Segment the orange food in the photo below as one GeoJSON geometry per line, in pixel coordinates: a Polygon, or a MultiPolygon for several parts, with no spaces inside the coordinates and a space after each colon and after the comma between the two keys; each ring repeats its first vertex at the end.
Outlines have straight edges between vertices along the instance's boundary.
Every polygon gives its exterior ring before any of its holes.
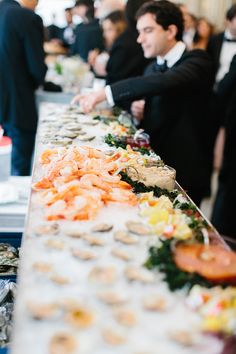
{"type": "Polygon", "coordinates": [[[191,273],[197,273],[209,280],[215,282],[223,282],[236,283],[236,253],[223,247],[219,245],[211,245],[207,246],[202,244],[182,244],[177,246],[174,252],[174,260],[178,268],[184,271],[191,273]]]}
{"type": "Polygon", "coordinates": [[[41,192],[41,199],[47,208],[46,213],[47,220],[57,220],[61,219],[74,220],[88,220],[93,219],[104,205],[109,202],[124,203],[128,205],[133,205],[137,204],[137,198],[132,191],[132,187],[127,183],[121,180],[119,175],[114,174],[120,166],[114,161],[120,157],[116,152],[113,156],[108,157],[102,151],[88,147],[72,147],[69,149],[57,149],[47,150],[42,153],[40,161],[42,166],[43,176],[35,183],[33,187],[37,192],[41,192]]]}

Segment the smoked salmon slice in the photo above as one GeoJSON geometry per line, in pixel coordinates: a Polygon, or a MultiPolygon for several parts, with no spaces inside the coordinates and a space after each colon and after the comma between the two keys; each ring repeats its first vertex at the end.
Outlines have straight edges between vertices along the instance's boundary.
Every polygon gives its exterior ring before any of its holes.
{"type": "Polygon", "coordinates": [[[210,281],[220,283],[225,283],[236,284],[236,253],[223,247],[219,245],[209,245],[209,246],[202,244],[178,244],[174,252],[174,260],[178,268],[186,272],[193,273],[197,273],[210,281]]]}

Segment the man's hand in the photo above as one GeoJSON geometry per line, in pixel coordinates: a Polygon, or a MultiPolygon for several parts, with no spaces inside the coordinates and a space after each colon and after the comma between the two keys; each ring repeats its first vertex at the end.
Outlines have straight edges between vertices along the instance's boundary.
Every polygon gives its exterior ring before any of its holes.
{"type": "Polygon", "coordinates": [[[74,97],[71,103],[72,104],[74,104],[79,103],[79,104],[81,108],[84,113],[88,113],[92,111],[96,106],[97,104],[106,100],[105,89],[102,89],[98,91],[93,93],[85,94],[80,94],[74,97]]]}
{"type": "Polygon", "coordinates": [[[139,101],[134,101],[131,106],[131,110],[132,114],[136,120],[141,121],[144,119],[144,114],[145,100],[137,100],[139,101]]]}

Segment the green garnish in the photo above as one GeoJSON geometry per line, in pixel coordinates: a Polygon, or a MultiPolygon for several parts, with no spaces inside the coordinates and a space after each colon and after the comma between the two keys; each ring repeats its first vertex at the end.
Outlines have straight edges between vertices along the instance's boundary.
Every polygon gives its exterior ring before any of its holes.
{"type": "Polygon", "coordinates": [[[58,75],[62,75],[63,73],[63,69],[61,64],[59,63],[55,63],[55,70],[58,75]]]}
{"type": "Polygon", "coordinates": [[[169,240],[161,241],[161,247],[151,247],[149,250],[149,257],[145,263],[145,267],[151,270],[157,268],[160,272],[164,274],[164,279],[167,283],[171,291],[174,291],[186,287],[189,291],[195,284],[209,288],[215,286],[215,285],[205,279],[201,276],[196,273],[191,273],[185,272],[179,269],[175,264],[171,247],[172,242],[174,242],[173,239],[169,240]]]}
{"type": "MultiPolygon", "coordinates": [[[[110,133],[105,136],[104,140],[109,146],[113,146],[113,147],[126,149],[127,145],[129,145],[126,141],[126,137],[119,137],[110,133]]],[[[152,151],[145,147],[140,147],[132,146],[132,150],[137,151],[144,155],[150,155],[152,151]]]]}
{"type": "Polygon", "coordinates": [[[171,202],[172,201],[178,196],[179,192],[178,190],[168,191],[167,189],[163,189],[159,187],[156,186],[150,187],[145,186],[144,184],[140,182],[134,181],[128,176],[126,172],[122,171],[120,173],[122,180],[126,182],[132,186],[135,193],[142,193],[153,192],[154,196],[159,197],[163,195],[164,195],[170,198],[171,202]]]}

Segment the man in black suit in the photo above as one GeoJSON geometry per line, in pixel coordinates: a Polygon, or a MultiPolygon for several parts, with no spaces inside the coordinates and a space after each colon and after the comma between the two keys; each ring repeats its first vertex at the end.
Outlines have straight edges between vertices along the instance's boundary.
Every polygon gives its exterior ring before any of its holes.
{"type": "Polygon", "coordinates": [[[74,14],[79,16],[83,19],[83,23],[79,24],[76,29],[75,34],[75,42],[72,48],[72,54],[77,54],[85,61],[87,61],[89,52],[94,49],[98,49],[102,51],[104,48],[104,44],[102,31],[99,22],[99,20],[94,18],[94,4],[92,0],[77,0],[75,4],[74,11],[73,9],[74,14]]]}
{"type": "Polygon", "coordinates": [[[132,107],[133,115],[141,122],[141,126],[150,134],[151,144],[156,153],[160,155],[166,163],[176,168],[178,180],[197,204],[201,202],[209,186],[210,168],[209,158],[210,152],[208,121],[208,102],[213,80],[212,64],[208,56],[204,51],[196,50],[187,53],[185,44],[181,41],[183,30],[183,17],[177,6],[170,1],[161,1],[144,4],[137,14],[137,27],[139,34],[138,41],[142,46],[146,58],[156,57],[157,59],[147,68],[145,76],[124,80],[107,87],[90,95],[80,95],[75,98],[74,102],[78,101],[86,113],[98,103],[106,99],[111,103],[119,104],[124,100],[145,100],[144,112],[136,107],[141,102],[135,102],[132,107]]]}
{"type": "Polygon", "coordinates": [[[216,78],[216,83],[218,83],[222,80],[224,76],[229,70],[230,64],[234,55],[236,54],[236,3],[226,12],[226,27],[225,31],[215,35],[211,37],[208,46],[207,50],[212,58],[214,63],[214,67],[216,78]]]}
{"type": "MultiPolygon", "coordinates": [[[[2,124],[7,134],[11,137],[13,142],[12,161],[12,175],[30,175],[31,160],[37,124],[37,115],[34,92],[41,83],[43,83],[46,72],[46,66],[44,63],[43,38],[43,26],[41,18],[30,9],[22,7],[19,3],[13,0],[2,0],[0,3],[0,124],[2,124]]],[[[37,0],[21,0],[22,6],[32,6],[37,4],[37,0]]]]}
{"type": "Polygon", "coordinates": [[[236,54],[232,61],[229,72],[225,75],[224,79],[220,82],[216,93],[219,98],[224,101],[225,109],[224,118],[225,116],[225,142],[222,167],[219,176],[219,183],[218,190],[213,210],[212,221],[215,227],[223,234],[236,238],[235,216],[236,206],[236,185],[235,187],[236,179],[236,54]]]}
{"type": "Polygon", "coordinates": [[[65,16],[67,24],[66,27],[62,28],[61,31],[61,39],[64,46],[69,48],[70,47],[74,44],[75,40],[75,26],[73,22],[73,13],[72,8],[66,8],[65,11],[65,16]]]}
{"type": "Polygon", "coordinates": [[[221,158],[223,153],[224,137],[225,130],[224,127],[226,116],[225,118],[225,113],[227,109],[226,103],[228,104],[224,97],[220,95],[221,89],[218,93],[218,87],[226,74],[228,73],[232,59],[236,53],[236,3],[229,8],[226,14],[226,27],[225,31],[215,35],[211,37],[208,46],[207,50],[213,61],[214,66],[215,78],[215,82],[213,94],[211,100],[211,108],[212,126],[215,132],[214,135],[216,137],[218,133],[218,138],[216,139],[215,158],[215,164],[217,168],[220,162],[221,164],[221,158]]]}

